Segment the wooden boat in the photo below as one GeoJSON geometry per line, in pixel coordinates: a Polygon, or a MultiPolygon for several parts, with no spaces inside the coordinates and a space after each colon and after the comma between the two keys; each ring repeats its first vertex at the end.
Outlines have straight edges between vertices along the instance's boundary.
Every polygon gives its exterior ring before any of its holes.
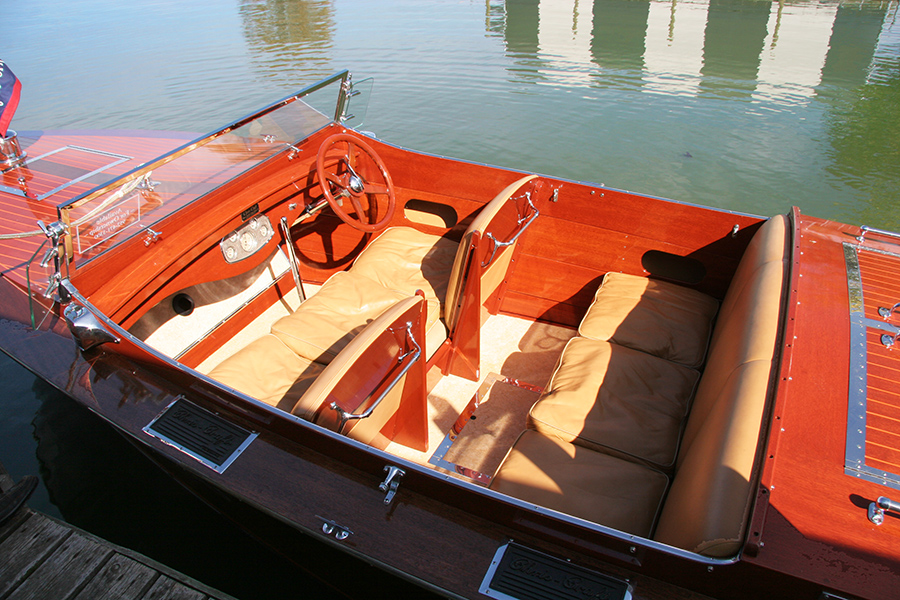
{"type": "Polygon", "coordinates": [[[290,556],[290,535],[309,534],[444,595],[469,598],[887,598],[900,591],[900,396],[898,352],[900,235],[806,216],[798,209],[768,218],[700,207],[583,183],[415,153],[354,130],[348,121],[349,74],[341,72],[206,136],[36,133],[5,140],[0,198],[0,346],[11,356],[96,413],[194,491],[290,556]]]}

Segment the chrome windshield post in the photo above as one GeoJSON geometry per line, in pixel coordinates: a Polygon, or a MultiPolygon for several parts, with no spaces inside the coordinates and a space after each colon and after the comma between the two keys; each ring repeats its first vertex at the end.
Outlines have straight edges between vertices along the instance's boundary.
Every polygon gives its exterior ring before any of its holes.
{"type": "Polygon", "coordinates": [[[69,298],[68,293],[64,286],[59,285],[62,279],[61,268],[62,256],[64,256],[65,246],[60,251],[60,243],[67,231],[66,225],[61,221],[57,221],[47,225],[38,219],[37,224],[41,230],[50,241],[50,246],[43,258],[40,262],[40,266],[46,268],[52,260],[54,266],[54,270],[44,296],[51,299],[56,291],[57,295],[54,299],[63,303],[68,302],[69,298]]]}

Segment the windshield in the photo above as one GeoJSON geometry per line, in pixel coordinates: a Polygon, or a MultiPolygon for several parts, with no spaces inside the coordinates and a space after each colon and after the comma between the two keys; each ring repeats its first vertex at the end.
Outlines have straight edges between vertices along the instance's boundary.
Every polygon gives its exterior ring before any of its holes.
{"type": "Polygon", "coordinates": [[[58,207],[60,220],[67,225],[66,253],[80,264],[138,233],[152,227],[155,223],[332,122],[343,117],[349,73],[343,71],[236,122],[187,144],[101,187],[80,196],[58,207]]]}

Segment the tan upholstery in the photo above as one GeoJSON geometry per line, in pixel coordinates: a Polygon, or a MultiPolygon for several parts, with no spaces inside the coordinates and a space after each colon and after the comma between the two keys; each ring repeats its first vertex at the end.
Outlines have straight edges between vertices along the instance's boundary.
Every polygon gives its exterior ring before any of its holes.
{"type": "Polygon", "coordinates": [[[454,241],[406,227],[394,227],[386,230],[380,235],[356,258],[350,272],[368,277],[389,289],[411,296],[418,290],[422,290],[428,303],[426,329],[430,329],[442,315],[442,305],[445,299],[451,270],[458,245],[454,241]]]}
{"type": "Polygon", "coordinates": [[[318,292],[303,303],[297,311],[278,320],[272,327],[272,332],[299,356],[325,364],[330,363],[345,346],[369,323],[400,300],[411,295],[388,289],[367,277],[347,272],[338,272],[328,279],[318,292]]]}
{"type": "Polygon", "coordinates": [[[271,334],[266,334],[243,348],[222,362],[209,373],[210,377],[249,396],[286,411],[291,411],[295,404],[326,366],[299,356],[290,349],[277,337],[271,334]]]}
{"type": "MultiPolygon", "coordinates": [[[[458,306],[468,248],[476,231],[483,235],[490,224],[510,198],[527,182],[537,177],[537,175],[528,175],[517,180],[506,187],[490,202],[481,210],[467,229],[461,241],[452,266],[448,284],[444,315],[445,321],[449,328],[453,327],[458,306]]],[[[506,266],[512,254],[513,245],[505,248],[506,266]]],[[[493,291],[499,283],[496,279],[500,272],[495,270],[493,286],[489,291],[493,291]]],[[[483,293],[480,301],[484,302],[488,294],[483,293]]],[[[504,267],[502,274],[506,272],[504,267]]]]}
{"type": "Polygon", "coordinates": [[[670,283],[627,274],[610,272],[606,274],[593,302],[579,327],[579,333],[585,337],[610,341],[691,367],[701,366],[705,357],[713,322],[718,306],[716,299],[698,291],[670,283]]]}
{"type": "MultiPolygon", "coordinates": [[[[675,465],[675,474],[668,492],[656,490],[652,470],[636,471],[639,465],[594,451],[603,449],[603,445],[578,446],[559,439],[573,439],[578,445],[597,436],[607,444],[625,427],[655,427],[655,419],[635,413],[629,401],[644,407],[658,393],[656,408],[667,406],[662,388],[647,392],[648,386],[666,385],[664,376],[657,382],[612,371],[633,369],[637,361],[615,361],[628,353],[617,347],[618,330],[610,343],[576,337],[567,347],[547,392],[532,409],[529,422],[538,429],[524,433],[499,468],[491,487],[522,499],[640,535],[653,530],[654,519],[659,515],[653,539],[707,556],[730,557],[741,550],[755,493],[751,483],[768,389],[774,366],[783,288],[788,265],[787,219],[777,215],[762,225],[745,252],[723,302],[709,348],[709,356],[692,404],[675,465]],[[666,498],[661,513],[652,504],[664,494],[666,498]],[[597,406],[588,406],[592,390],[596,390],[597,406]]],[[[643,448],[654,448],[656,441],[634,433],[635,440],[616,440],[616,446],[635,442],[643,448]]],[[[667,304],[664,298],[658,306],[679,306],[682,300],[667,304]]],[[[598,293],[596,305],[606,300],[598,293]]],[[[667,314],[660,309],[654,317],[667,314]]]]}
{"type": "Polygon", "coordinates": [[[751,241],[725,297],[711,344],[708,364],[701,380],[683,438],[675,476],[656,534],[657,540],[711,556],[732,556],[740,549],[754,492],[750,483],[777,340],[783,283],[789,259],[785,250],[787,222],[784,216],[776,216],[767,221],[751,241]]]}
{"type": "Polygon", "coordinates": [[[554,435],[566,441],[598,450],[605,446],[666,468],[673,466],[687,409],[699,376],[697,371],[651,355],[604,341],[575,337],[567,344],[556,370],[543,394],[529,412],[529,425],[548,435],[554,435]]]}
{"type": "MultiPolygon", "coordinates": [[[[362,355],[389,326],[414,305],[423,301],[421,297],[411,296],[403,299],[393,305],[370,323],[344,347],[338,356],[328,365],[291,410],[293,414],[334,430],[338,429],[339,422],[338,413],[328,407],[331,401],[329,396],[340,381],[355,366],[362,355]]],[[[366,419],[358,434],[365,430],[373,436],[378,432],[390,416],[395,412],[403,385],[402,381],[395,386],[393,396],[389,395],[372,415],[366,419]]],[[[384,360],[392,360],[396,362],[396,357],[385,356],[384,360]]],[[[350,428],[351,432],[356,430],[359,420],[350,428]]],[[[361,393],[360,401],[366,396],[361,393]]],[[[368,442],[372,438],[361,440],[368,442]]]]}
{"type": "Polygon", "coordinates": [[[663,473],[526,429],[517,440],[490,483],[490,489],[542,506],[644,537],[650,536],[667,484],[667,478],[663,473]]]}
{"type": "MultiPolygon", "coordinates": [[[[428,313],[426,325],[427,353],[429,357],[445,339],[453,321],[459,299],[468,247],[475,232],[483,233],[503,207],[521,186],[538,176],[529,174],[503,189],[494,199],[482,208],[468,228],[460,244],[436,235],[424,233],[409,227],[394,227],[386,230],[369,244],[357,258],[349,271],[351,274],[364,276],[391,290],[410,295],[421,289],[428,303],[428,313]]],[[[494,291],[506,276],[514,244],[498,253],[483,275],[481,303],[494,291]]]]}

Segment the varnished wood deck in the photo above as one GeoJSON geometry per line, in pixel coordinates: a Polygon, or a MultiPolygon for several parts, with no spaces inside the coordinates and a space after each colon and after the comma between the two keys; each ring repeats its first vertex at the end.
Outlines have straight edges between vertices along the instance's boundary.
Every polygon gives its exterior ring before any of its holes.
{"type": "MultiPolygon", "coordinates": [[[[0,525],[0,600],[44,599],[65,600],[96,600],[106,598],[129,600],[230,600],[230,596],[225,595],[136,553],[110,544],[93,536],[23,507],[6,522],[0,525]]],[[[0,464],[0,490],[5,491],[12,485],[12,480],[0,464]]]]}
{"type": "Polygon", "coordinates": [[[191,136],[175,134],[165,136],[143,132],[140,138],[138,132],[84,134],[80,133],[64,134],[49,132],[24,132],[19,135],[19,141],[27,155],[25,164],[0,174],[0,228],[0,273],[20,283],[24,283],[24,265],[47,238],[41,234],[15,239],[4,239],[5,236],[39,231],[37,220],[50,223],[58,219],[57,206],[115,177],[123,174],[188,141],[191,136]],[[98,170],[101,171],[59,190],[65,184],[98,170]],[[5,190],[26,190],[29,198],[5,190]],[[127,159],[120,162],[118,158],[94,152],[113,153],[127,159]]]}

